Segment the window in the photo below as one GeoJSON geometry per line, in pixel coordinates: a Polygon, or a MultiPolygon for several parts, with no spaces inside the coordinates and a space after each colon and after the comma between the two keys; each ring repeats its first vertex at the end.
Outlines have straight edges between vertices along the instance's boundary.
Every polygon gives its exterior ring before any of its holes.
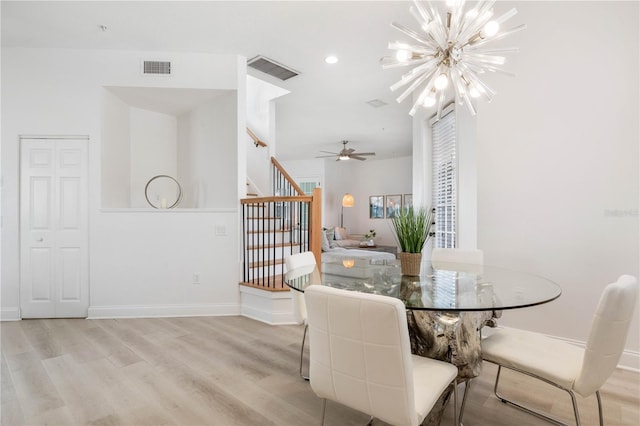
{"type": "MultiPolygon", "coordinates": [[[[312,195],[315,188],[321,186],[320,179],[316,177],[309,178],[295,178],[296,182],[305,194],[306,195],[312,195]]],[[[308,225],[308,205],[303,203],[301,212],[302,222],[301,224],[305,229],[308,225]]]]}
{"type": "Polygon", "coordinates": [[[312,181],[303,181],[299,180],[298,183],[300,187],[306,195],[312,195],[313,193],[314,188],[319,187],[320,187],[320,184],[319,179],[315,179],[312,181]]]}
{"type": "Polygon", "coordinates": [[[443,111],[441,119],[431,123],[433,186],[433,206],[435,210],[435,237],[434,246],[441,248],[455,248],[457,244],[457,151],[455,111],[452,104],[443,111]]]}

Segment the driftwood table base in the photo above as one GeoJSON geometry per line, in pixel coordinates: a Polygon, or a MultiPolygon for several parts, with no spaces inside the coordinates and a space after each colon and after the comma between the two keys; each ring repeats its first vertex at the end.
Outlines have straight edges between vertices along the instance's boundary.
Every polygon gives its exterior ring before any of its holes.
{"type": "MultiPolygon", "coordinates": [[[[413,354],[450,362],[458,368],[458,380],[462,381],[476,377],[480,374],[482,366],[481,341],[480,329],[485,325],[492,322],[496,315],[491,311],[451,313],[431,311],[407,310],[407,317],[412,350],[413,354]]],[[[423,422],[421,426],[434,426],[439,425],[445,408],[451,395],[450,387],[440,397],[431,412],[423,422]]]]}

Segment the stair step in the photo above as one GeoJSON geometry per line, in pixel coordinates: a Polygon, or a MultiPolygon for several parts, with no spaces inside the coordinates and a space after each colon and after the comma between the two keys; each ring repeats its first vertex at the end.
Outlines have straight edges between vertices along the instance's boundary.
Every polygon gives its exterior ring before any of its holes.
{"type": "Polygon", "coordinates": [[[258,217],[253,216],[251,217],[247,217],[244,219],[249,220],[282,220],[282,218],[280,217],[274,217],[256,216],[258,217]]]}
{"type": "Polygon", "coordinates": [[[293,229],[269,229],[265,230],[253,230],[247,231],[247,234],[266,233],[287,233],[293,231],[293,229]]]}
{"type": "Polygon", "coordinates": [[[250,282],[241,282],[238,284],[246,286],[257,288],[269,291],[288,291],[291,289],[284,283],[282,275],[277,275],[273,276],[265,277],[257,279],[250,282]],[[269,285],[269,287],[266,286],[269,285]]]}
{"type": "Polygon", "coordinates": [[[290,242],[288,243],[281,243],[269,244],[250,246],[247,247],[247,250],[253,250],[268,249],[272,248],[291,247],[296,246],[299,244],[290,242]]]}
{"type": "Polygon", "coordinates": [[[259,261],[253,262],[249,264],[249,268],[257,268],[265,266],[271,266],[280,265],[284,264],[284,259],[268,259],[264,261],[259,261]]]}

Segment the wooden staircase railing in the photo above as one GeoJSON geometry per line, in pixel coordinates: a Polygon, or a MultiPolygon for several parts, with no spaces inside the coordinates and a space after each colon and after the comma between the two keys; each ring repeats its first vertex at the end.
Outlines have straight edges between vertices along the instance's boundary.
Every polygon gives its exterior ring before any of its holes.
{"type": "Polygon", "coordinates": [[[249,135],[253,142],[256,147],[267,147],[267,144],[261,140],[259,138],[255,133],[248,128],[246,128],[246,131],[248,135],[249,135]]]}
{"type": "Polygon", "coordinates": [[[304,191],[299,186],[289,175],[275,158],[271,156],[272,168],[272,190],[274,195],[279,196],[288,196],[297,195],[301,196],[305,195],[304,191]]]}
{"type": "Polygon", "coordinates": [[[276,160],[272,156],[274,196],[245,198],[241,200],[243,229],[243,252],[244,260],[242,285],[254,287],[270,291],[288,291],[289,289],[284,282],[284,258],[291,254],[307,251],[313,251],[319,266],[321,259],[321,189],[315,188],[312,195],[305,195],[301,189],[276,160]]]}

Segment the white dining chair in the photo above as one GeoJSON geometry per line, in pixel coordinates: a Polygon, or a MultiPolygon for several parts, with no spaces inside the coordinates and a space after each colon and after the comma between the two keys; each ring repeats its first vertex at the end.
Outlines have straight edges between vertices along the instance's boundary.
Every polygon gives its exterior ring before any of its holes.
{"type": "MultiPolygon", "coordinates": [[[[308,330],[307,319],[307,311],[303,294],[296,290],[292,290],[293,298],[296,309],[297,319],[299,322],[304,324],[303,336],[301,346],[299,372],[300,376],[306,380],[309,380],[309,377],[303,374],[303,360],[306,335],[308,330]]],[[[284,260],[286,269],[287,271],[306,266],[316,265],[316,260],[313,252],[308,251],[306,252],[298,253],[287,256],[284,260]]]]}
{"type": "Polygon", "coordinates": [[[310,383],[313,390],[322,400],[321,426],[324,421],[327,400],[334,401],[369,415],[376,418],[393,425],[406,425],[417,426],[423,421],[445,390],[452,385],[454,396],[454,424],[458,425],[457,414],[457,389],[455,385],[458,369],[450,363],[411,354],[405,306],[400,300],[392,297],[344,290],[323,286],[315,285],[307,288],[304,294],[308,310],[308,320],[310,337],[310,383]]]}
{"type": "Polygon", "coordinates": [[[581,424],[575,394],[587,397],[595,393],[597,400],[600,426],[603,426],[603,408],[599,390],[615,369],[623,350],[638,296],[638,283],[636,278],[628,275],[623,275],[614,283],[610,284],[604,289],[595,313],[585,349],[538,333],[514,329],[502,329],[485,338],[482,343],[483,360],[499,365],[493,392],[501,401],[541,418],[560,424],[565,424],[543,413],[509,400],[497,392],[502,367],[531,376],[566,391],[571,397],[577,426],[581,424]]]}

